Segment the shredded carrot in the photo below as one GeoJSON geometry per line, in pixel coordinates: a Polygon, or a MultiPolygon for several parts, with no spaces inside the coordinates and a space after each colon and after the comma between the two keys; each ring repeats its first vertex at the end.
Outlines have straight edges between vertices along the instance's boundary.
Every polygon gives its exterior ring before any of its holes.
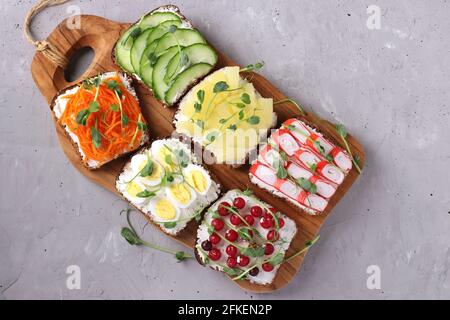
{"type": "MultiPolygon", "coordinates": [[[[86,121],[86,125],[78,124],[76,120],[78,113],[83,110],[88,109],[91,102],[94,101],[96,91],[95,87],[88,89],[81,85],[78,91],[74,94],[66,96],[68,100],[65,110],[59,120],[61,124],[67,126],[78,138],[80,147],[85,155],[84,162],[91,160],[97,161],[103,163],[112,159],[116,156],[136,149],[139,145],[143,134],[142,130],[138,130],[138,120],[141,113],[138,102],[134,96],[126,90],[124,85],[119,77],[115,76],[103,80],[98,89],[99,90],[96,102],[99,104],[99,111],[90,113],[86,121]],[[121,101],[122,109],[122,114],[128,118],[128,124],[123,125],[122,122],[121,110],[115,111],[110,108],[111,105],[119,106],[119,102],[117,97],[115,91],[107,86],[107,82],[113,80],[117,82],[122,93],[121,101]],[[101,135],[101,144],[99,148],[95,147],[92,140],[92,127],[95,126],[101,135]]],[[[140,121],[145,124],[145,121],[141,114],[140,121]]]]}

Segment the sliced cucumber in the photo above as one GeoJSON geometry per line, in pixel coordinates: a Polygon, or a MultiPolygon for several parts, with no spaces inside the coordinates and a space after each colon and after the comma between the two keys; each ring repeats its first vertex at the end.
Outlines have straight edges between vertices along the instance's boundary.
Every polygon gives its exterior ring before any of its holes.
{"type": "Polygon", "coordinates": [[[136,25],[131,27],[121,36],[116,45],[115,50],[115,54],[116,60],[119,66],[123,69],[129,72],[135,72],[131,63],[130,52],[133,45],[134,41],[142,32],[142,28],[136,25]]]}
{"type": "Polygon", "coordinates": [[[132,47],[130,53],[130,61],[135,73],[139,74],[140,66],[140,61],[143,53],[147,45],[147,39],[154,29],[155,28],[149,28],[140,34],[140,36],[135,39],[132,47]]]}
{"type": "Polygon", "coordinates": [[[164,51],[169,48],[173,46],[178,45],[185,47],[185,46],[189,46],[196,43],[207,43],[198,31],[191,29],[179,29],[174,32],[166,34],[159,39],[158,44],[155,50],[155,55],[158,56],[164,51]]]}
{"type": "Polygon", "coordinates": [[[157,39],[149,45],[147,46],[142,55],[140,63],[140,73],[139,75],[145,84],[152,88],[152,78],[153,66],[155,62],[157,57],[155,56],[154,55],[154,51],[158,43],[157,39]]]}
{"type": "Polygon", "coordinates": [[[179,51],[178,46],[173,46],[167,50],[161,55],[159,57],[153,67],[152,80],[152,84],[154,93],[156,98],[160,100],[164,100],[165,92],[169,89],[169,85],[164,81],[164,77],[166,73],[166,69],[168,64],[175,54],[176,55],[179,51]]]}
{"type": "Polygon", "coordinates": [[[168,83],[173,79],[180,73],[192,65],[203,62],[211,65],[215,65],[217,61],[217,54],[209,45],[201,43],[197,43],[182,49],[182,55],[178,52],[170,61],[167,66],[167,70],[163,80],[168,83]]]}
{"type": "Polygon", "coordinates": [[[172,20],[177,20],[181,22],[181,18],[176,14],[172,12],[154,12],[142,17],[139,23],[140,26],[145,28],[154,27],[165,21],[172,20]]]}
{"type": "Polygon", "coordinates": [[[213,66],[209,64],[205,63],[199,63],[194,65],[193,65],[178,75],[175,79],[171,86],[167,91],[165,95],[165,101],[169,106],[174,104],[180,97],[189,87],[191,85],[200,78],[208,74],[212,70],[213,66]]]}
{"type": "Polygon", "coordinates": [[[167,33],[168,33],[171,26],[172,25],[176,26],[177,28],[182,24],[181,21],[177,20],[169,20],[161,23],[156,27],[154,29],[150,36],[149,35],[148,42],[149,44],[158,39],[167,33]]]}

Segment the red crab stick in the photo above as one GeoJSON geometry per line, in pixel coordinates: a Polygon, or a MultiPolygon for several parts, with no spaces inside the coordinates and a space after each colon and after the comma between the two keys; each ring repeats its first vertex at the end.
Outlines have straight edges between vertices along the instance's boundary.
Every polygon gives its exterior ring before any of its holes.
{"type": "Polygon", "coordinates": [[[341,170],[308,149],[300,146],[296,139],[291,135],[289,130],[285,129],[279,129],[274,132],[271,137],[272,141],[290,157],[290,159],[306,169],[317,173],[322,177],[338,185],[342,183],[344,179],[344,174],[341,170]]]}
{"type": "Polygon", "coordinates": [[[314,151],[319,154],[321,154],[317,147],[314,143],[317,142],[323,147],[325,154],[329,155],[333,158],[333,162],[342,170],[347,173],[352,167],[352,162],[349,156],[340,148],[334,145],[327,140],[321,135],[314,132],[298,119],[289,119],[283,123],[283,126],[287,128],[291,128],[293,129],[288,129],[291,135],[300,143],[314,151]]]}
{"type": "Polygon", "coordinates": [[[323,179],[316,175],[314,175],[309,171],[300,166],[292,162],[288,164],[287,169],[288,174],[293,178],[297,180],[303,178],[308,180],[317,187],[317,194],[318,194],[327,199],[331,197],[336,193],[337,185],[327,180],[323,179]]]}
{"type": "Polygon", "coordinates": [[[281,193],[293,202],[306,209],[314,214],[321,212],[325,209],[328,203],[325,199],[317,195],[308,193],[305,191],[292,181],[278,178],[274,170],[258,161],[255,161],[250,170],[250,174],[261,182],[270,192],[272,188],[281,193]]]}
{"type": "Polygon", "coordinates": [[[315,175],[308,170],[292,162],[286,163],[282,158],[278,151],[274,149],[268,144],[261,149],[259,154],[258,161],[270,167],[275,168],[276,166],[276,162],[279,161],[279,165],[281,165],[286,168],[289,175],[293,178],[297,180],[303,178],[308,180],[312,183],[316,185],[318,194],[325,198],[329,198],[334,195],[337,188],[336,184],[335,184],[316,175],[315,175]]]}

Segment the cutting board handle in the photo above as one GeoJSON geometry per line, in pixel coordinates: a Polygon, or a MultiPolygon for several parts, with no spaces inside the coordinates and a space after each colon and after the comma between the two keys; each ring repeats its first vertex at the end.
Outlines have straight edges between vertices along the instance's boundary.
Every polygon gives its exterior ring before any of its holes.
{"type": "MultiPolygon", "coordinates": [[[[94,52],[94,57],[90,65],[79,79],[75,79],[71,82],[67,81],[64,74],[65,68],[49,60],[43,52],[37,52],[34,58],[34,62],[41,61],[41,63],[32,63],[34,79],[42,91],[44,87],[48,89],[50,84],[42,82],[47,82],[52,78],[51,91],[55,93],[82,80],[93,76],[101,72],[118,70],[118,67],[107,67],[101,61],[110,60],[115,42],[123,30],[127,28],[128,24],[120,24],[97,16],[87,15],[81,15],[79,16],[73,16],[63,21],[56,27],[45,41],[52,45],[62,55],[67,59],[70,64],[70,59],[74,53],[83,48],[91,48],[94,52]],[[42,79],[36,78],[43,74],[42,79]],[[43,76],[46,74],[51,76],[43,76]]],[[[43,92],[46,97],[51,94],[43,92]]]]}

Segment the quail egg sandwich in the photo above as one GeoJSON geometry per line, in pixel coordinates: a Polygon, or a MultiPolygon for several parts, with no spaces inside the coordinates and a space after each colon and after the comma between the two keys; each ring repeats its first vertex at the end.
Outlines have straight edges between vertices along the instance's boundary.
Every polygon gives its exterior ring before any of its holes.
{"type": "Polygon", "coordinates": [[[220,191],[220,186],[211,177],[209,173],[203,166],[199,165],[196,157],[186,145],[178,140],[173,138],[153,141],[151,147],[142,150],[131,158],[131,159],[124,167],[116,182],[116,188],[129,202],[145,214],[167,234],[176,235],[185,228],[189,221],[200,216],[203,210],[218,198],[220,191]]]}

